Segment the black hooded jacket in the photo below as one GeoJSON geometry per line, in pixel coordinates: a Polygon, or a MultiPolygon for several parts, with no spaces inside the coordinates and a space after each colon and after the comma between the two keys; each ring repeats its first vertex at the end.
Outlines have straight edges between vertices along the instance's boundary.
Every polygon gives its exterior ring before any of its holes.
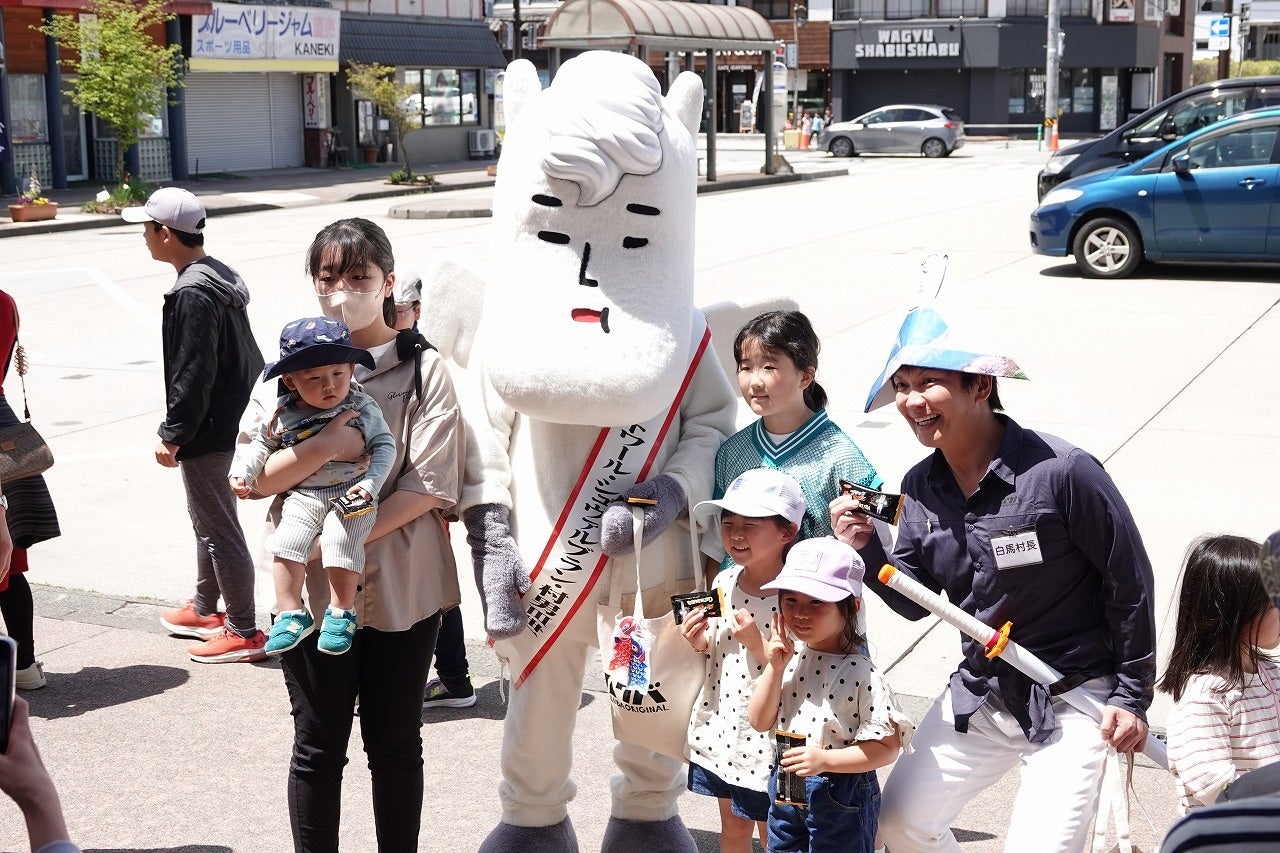
{"type": "Polygon", "coordinates": [[[246,309],[250,295],[242,278],[228,266],[207,256],[188,265],[179,273],[175,286],[164,297],[162,340],[168,412],[157,433],[163,440],[178,446],[177,460],[234,449],[240,419],[255,384],[259,381],[265,362],[251,331],[246,309]]]}

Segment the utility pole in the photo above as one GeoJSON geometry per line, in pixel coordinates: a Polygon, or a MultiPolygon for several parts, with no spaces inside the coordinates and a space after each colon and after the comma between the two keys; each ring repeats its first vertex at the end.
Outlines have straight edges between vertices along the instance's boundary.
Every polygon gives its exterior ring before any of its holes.
{"type": "Polygon", "coordinates": [[[1059,0],[1048,0],[1047,15],[1045,94],[1044,112],[1046,136],[1051,136],[1058,119],[1060,64],[1063,35],[1061,31],[1059,0]]]}
{"type": "Polygon", "coordinates": [[[807,20],[807,7],[797,2],[793,7],[793,39],[795,51],[792,67],[792,72],[794,88],[793,93],[793,126],[797,131],[800,127],[800,116],[798,104],[799,84],[799,52],[798,31],[807,20]]]}
{"type": "Polygon", "coordinates": [[[521,58],[522,54],[523,29],[522,25],[520,5],[520,0],[513,0],[513,28],[514,32],[512,56],[513,60],[521,58]]]}
{"type": "MultiPolygon", "coordinates": [[[[1217,70],[1218,79],[1225,79],[1231,77],[1231,44],[1232,40],[1228,38],[1228,45],[1227,49],[1219,51],[1218,55],[1217,70]]],[[[1234,8],[1234,4],[1233,0],[1224,0],[1222,14],[1230,20],[1233,16],[1234,8]]]]}

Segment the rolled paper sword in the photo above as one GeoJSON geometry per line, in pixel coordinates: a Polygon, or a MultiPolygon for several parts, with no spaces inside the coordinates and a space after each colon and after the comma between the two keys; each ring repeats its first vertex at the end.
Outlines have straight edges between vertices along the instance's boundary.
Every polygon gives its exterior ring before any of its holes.
{"type": "MultiPolygon", "coordinates": [[[[1006,622],[999,630],[992,628],[887,563],[877,575],[881,583],[928,610],[936,616],[984,645],[988,659],[1000,658],[1045,687],[1060,681],[1063,675],[1008,637],[1013,623],[1006,622]]],[[[1056,695],[1096,721],[1101,722],[1105,704],[1078,686],[1056,695]]],[[[1168,769],[1168,758],[1165,744],[1149,732],[1142,752],[1162,767],[1168,769]]]]}

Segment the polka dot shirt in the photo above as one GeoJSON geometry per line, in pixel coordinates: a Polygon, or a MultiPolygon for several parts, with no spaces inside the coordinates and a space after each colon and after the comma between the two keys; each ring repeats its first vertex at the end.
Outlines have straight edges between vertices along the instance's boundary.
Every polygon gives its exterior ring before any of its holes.
{"type": "Polygon", "coordinates": [[[825,748],[844,748],[860,741],[881,740],[897,731],[901,738],[903,751],[909,751],[909,741],[916,727],[900,708],[887,682],[866,657],[860,654],[846,655],[817,652],[799,643],[796,652],[783,676],[781,701],[777,727],[808,736],[808,745],[819,745],[825,748]]]}
{"type": "MultiPolygon", "coordinates": [[[[709,619],[711,632],[706,679],[695,704],[688,731],[690,761],[710,771],[727,783],[752,790],[766,791],[773,759],[772,734],[754,731],[748,720],[748,704],[754,684],[763,669],[732,635],[728,617],[709,619]]],[[[734,566],[717,574],[714,587],[722,592],[726,615],[736,609],[746,609],[766,637],[777,605],[776,595],[750,596],[737,586],[743,568],[734,566]]]]}

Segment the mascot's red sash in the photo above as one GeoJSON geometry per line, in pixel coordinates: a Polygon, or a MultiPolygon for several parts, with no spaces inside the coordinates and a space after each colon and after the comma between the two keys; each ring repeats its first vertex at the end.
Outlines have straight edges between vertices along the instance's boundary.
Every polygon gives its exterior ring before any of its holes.
{"type": "Polygon", "coordinates": [[[710,341],[711,333],[705,322],[685,376],[669,408],[643,424],[602,428],[531,573],[532,586],[524,596],[528,628],[515,641],[532,647],[526,665],[513,681],[517,689],[523,684],[584,603],[593,602],[592,594],[608,560],[600,545],[600,523],[605,508],[632,486],[646,479],[710,341]],[[638,469],[633,462],[643,454],[644,460],[638,469]]]}

